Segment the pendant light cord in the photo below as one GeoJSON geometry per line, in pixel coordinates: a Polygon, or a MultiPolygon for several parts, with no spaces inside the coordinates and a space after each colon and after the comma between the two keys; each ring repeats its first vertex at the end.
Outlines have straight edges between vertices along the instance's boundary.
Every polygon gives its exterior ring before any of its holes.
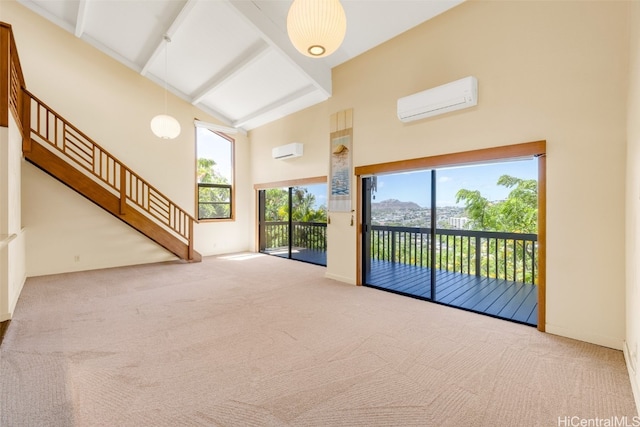
{"type": "Polygon", "coordinates": [[[164,112],[166,116],[167,114],[167,93],[168,61],[168,48],[169,44],[171,41],[170,37],[168,35],[164,35],[165,47],[165,56],[164,89],[164,112]]]}

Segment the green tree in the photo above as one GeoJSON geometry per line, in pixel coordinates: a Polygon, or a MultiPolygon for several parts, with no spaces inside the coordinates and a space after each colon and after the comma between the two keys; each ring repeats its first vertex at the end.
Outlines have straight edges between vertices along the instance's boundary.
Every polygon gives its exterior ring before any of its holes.
{"type": "Polygon", "coordinates": [[[201,183],[229,184],[228,179],[221,174],[215,167],[216,163],[213,159],[201,158],[197,158],[197,172],[198,182],[201,183]]]}
{"type": "Polygon", "coordinates": [[[491,203],[476,190],[460,189],[456,195],[456,202],[464,202],[467,216],[470,220],[470,228],[478,230],[523,233],[537,233],[537,180],[527,180],[503,174],[498,180],[497,184],[508,188],[512,188],[506,200],[491,203]]]}
{"type": "MultiPolygon", "coordinates": [[[[230,207],[231,189],[228,187],[216,187],[198,186],[199,218],[226,218],[230,217],[230,207]]],[[[215,167],[216,163],[213,159],[197,158],[197,176],[199,184],[214,184],[229,185],[228,179],[221,174],[215,167]]]]}
{"type": "MultiPolygon", "coordinates": [[[[469,228],[476,230],[528,234],[537,234],[537,181],[523,179],[503,174],[498,180],[497,184],[512,190],[504,201],[490,202],[477,191],[462,189],[457,192],[456,197],[457,202],[464,202],[467,215],[470,219],[469,228]]],[[[537,271],[537,246],[521,240],[514,240],[513,245],[507,244],[504,239],[492,238],[487,237],[482,256],[482,271],[488,271],[489,277],[500,277],[511,280],[520,280],[532,283],[538,282],[533,271],[537,271]]],[[[456,238],[450,235],[444,250],[448,250],[449,240],[456,238]]],[[[475,258],[475,253],[465,254],[475,258]]]]}
{"type": "Polygon", "coordinates": [[[288,191],[280,188],[270,188],[265,191],[265,220],[268,222],[288,221],[288,191]]]}
{"type": "Polygon", "coordinates": [[[308,222],[326,222],[326,209],[324,205],[321,206],[315,210],[316,201],[315,194],[309,193],[307,189],[303,187],[294,187],[292,193],[292,204],[293,206],[292,221],[308,222]]]}
{"type": "MultiPolygon", "coordinates": [[[[272,188],[265,191],[265,220],[268,225],[266,230],[267,246],[271,248],[288,246],[289,194],[288,189],[272,188]]],[[[304,187],[293,187],[292,192],[292,206],[291,221],[302,223],[327,222],[326,207],[322,205],[316,209],[316,197],[304,187]]],[[[311,244],[315,247],[324,246],[324,235],[318,227],[309,227],[304,224],[294,225],[294,246],[304,243],[311,244]]]]}

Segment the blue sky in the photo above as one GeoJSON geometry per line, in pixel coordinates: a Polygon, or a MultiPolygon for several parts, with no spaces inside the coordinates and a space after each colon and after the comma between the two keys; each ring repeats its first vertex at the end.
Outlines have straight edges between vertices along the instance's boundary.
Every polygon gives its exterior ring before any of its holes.
{"type": "Polygon", "coordinates": [[[197,157],[200,158],[213,159],[216,163],[214,169],[220,173],[223,177],[231,178],[231,146],[228,141],[211,131],[201,128],[197,128],[197,157]]]}
{"type": "Polygon", "coordinates": [[[307,185],[306,187],[310,193],[314,194],[316,203],[315,202],[315,207],[318,208],[323,205],[328,208],[328,203],[327,198],[328,188],[326,184],[315,184],[313,185],[307,185]]]}
{"type": "MultiPolygon", "coordinates": [[[[490,200],[500,200],[506,198],[510,190],[502,186],[496,185],[499,177],[505,174],[525,179],[537,179],[537,159],[515,161],[441,169],[436,171],[437,187],[437,206],[450,206],[455,205],[455,195],[459,189],[479,190],[483,196],[490,200]]],[[[420,172],[386,175],[379,175],[377,179],[378,187],[375,196],[375,202],[391,199],[396,199],[407,202],[412,201],[423,207],[428,207],[430,203],[430,171],[420,171],[420,172]]]]}

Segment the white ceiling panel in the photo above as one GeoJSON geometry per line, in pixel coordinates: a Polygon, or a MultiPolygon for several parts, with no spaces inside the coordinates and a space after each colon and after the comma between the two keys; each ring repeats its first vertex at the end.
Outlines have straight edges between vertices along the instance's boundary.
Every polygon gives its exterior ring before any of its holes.
{"type": "MultiPolygon", "coordinates": [[[[345,42],[341,47],[342,53],[346,59],[356,56],[424,22],[424,16],[434,17],[447,10],[463,2],[464,0],[430,1],[410,0],[377,1],[343,0],[345,12],[351,18],[348,22],[345,42]],[[403,11],[402,19],[389,19],[397,14],[397,10],[403,11]],[[358,37],[359,34],[367,34],[367,37],[358,37]]],[[[332,66],[338,66],[340,57],[336,55],[328,58],[332,66]]]]}
{"type": "Polygon", "coordinates": [[[99,40],[104,46],[118,53],[129,61],[138,64],[143,64],[153,51],[165,32],[184,5],[186,1],[162,1],[113,0],[109,1],[88,1],[86,8],[85,33],[95,40],[99,40]]]}
{"type": "Polygon", "coordinates": [[[16,0],[22,4],[160,85],[166,80],[171,91],[221,120],[226,125],[235,126],[246,131],[326,100],[331,93],[331,68],[344,62],[459,4],[464,0],[342,0],[347,18],[347,32],[343,43],[336,53],[326,58],[314,59],[305,57],[294,49],[286,33],[286,17],[292,0],[16,0]],[[166,33],[171,39],[166,58],[163,37],[166,33]]]}
{"type": "MultiPolygon", "coordinates": [[[[228,6],[225,2],[217,1],[199,2],[194,6],[171,38],[171,42],[168,47],[168,65],[171,70],[171,76],[172,85],[187,94],[192,94],[199,90],[204,90],[207,84],[222,78],[228,67],[242,60],[245,56],[254,54],[264,43],[260,37],[241,19],[235,14],[230,14],[228,6]]],[[[164,48],[155,58],[149,70],[153,74],[161,79],[164,77],[164,48]]]]}
{"type": "Polygon", "coordinates": [[[289,100],[285,99],[281,105],[266,109],[266,111],[258,111],[254,114],[241,118],[231,124],[240,128],[253,129],[296,112],[312,106],[327,100],[327,96],[321,91],[316,89],[308,93],[293,97],[289,100]]]}
{"type": "Polygon", "coordinates": [[[271,50],[249,66],[234,78],[227,81],[217,89],[204,98],[203,103],[214,106],[226,112],[226,116],[235,120],[249,114],[253,111],[261,109],[279,99],[310,85],[308,79],[298,70],[294,68],[275,51],[271,50]],[[250,100],[250,104],[245,100],[250,100]]]}

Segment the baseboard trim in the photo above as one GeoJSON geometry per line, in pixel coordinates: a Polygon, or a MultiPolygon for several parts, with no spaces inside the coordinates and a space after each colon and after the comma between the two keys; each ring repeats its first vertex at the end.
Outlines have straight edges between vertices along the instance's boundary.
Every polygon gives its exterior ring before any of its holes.
{"type": "Polygon", "coordinates": [[[638,415],[640,415],[640,391],[639,386],[636,379],[637,378],[633,362],[632,364],[631,354],[628,347],[628,343],[625,341],[623,345],[623,353],[628,372],[629,377],[634,398],[638,415]]]}
{"type": "Polygon", "coordinates": [[[2,344],[3,340],[4,337],[9,325],[10,321],[11,320],[5,320],[7,321],[0,322],[0,345],[2,344]]]}
{"type": "Polygon", "coordinates": [[[585,333],[581,331],[577,331],[552,324],[548,322],[546,324],[545,332],[556,335],[590,343],[618,350],[623,350],[624,338],[616,339],[609,336],[605,336],[597,334],[585,333]]]}
{"type": "Polygon", "coordinates": [[[348,277],[333,274],[329,273],[325,273],[325,277],[329,279],[331,279],[346,283],[353,285],[357,285],[355,279],[348,277]]]}

